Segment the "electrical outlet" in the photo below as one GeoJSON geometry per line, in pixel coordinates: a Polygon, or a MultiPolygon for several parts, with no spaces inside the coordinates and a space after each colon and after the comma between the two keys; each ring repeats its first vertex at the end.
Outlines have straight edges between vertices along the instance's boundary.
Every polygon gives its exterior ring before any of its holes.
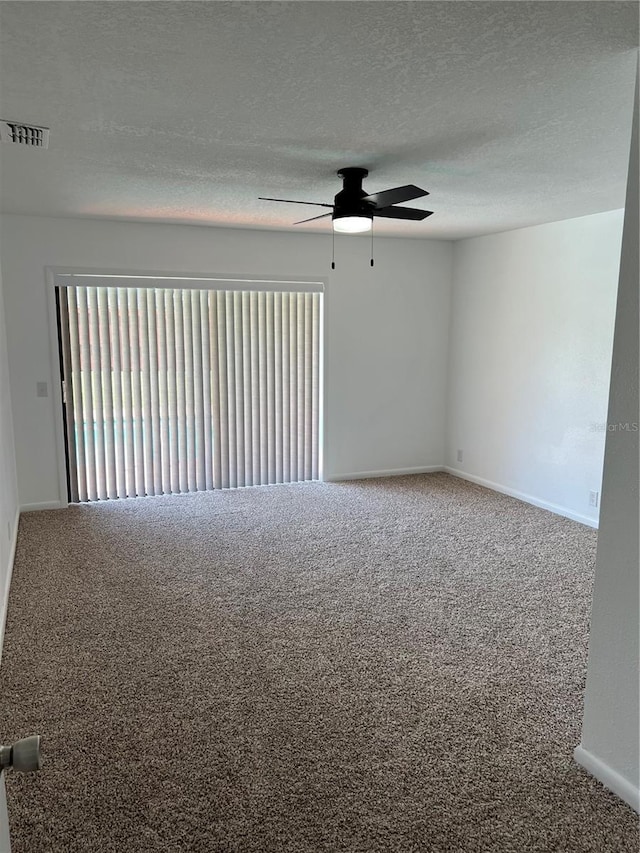
{"type": "Polygon", "coordinates": [[[47,382],[36,382],[36,391],[37,397],[42,398],[46,398],[48,395],[48,387],[47,382]]]}
{"type": "Polygon", "coordinates": [[[463,451],[460,449],[457,450],[456,460],[459,464],[463,462],[463,451]]]}
{"type": "Polygon", "coordinates": [[[599,492],[593,490],[589,492],[589,506],[598,508],[599,504],[599,492]]]}
{"type": "Polygon", "coordinates": [[[9,541],[11,540],[12,534],[12,526],[10,521],[8,522],[7,523],[7,533],[9,541]]]}

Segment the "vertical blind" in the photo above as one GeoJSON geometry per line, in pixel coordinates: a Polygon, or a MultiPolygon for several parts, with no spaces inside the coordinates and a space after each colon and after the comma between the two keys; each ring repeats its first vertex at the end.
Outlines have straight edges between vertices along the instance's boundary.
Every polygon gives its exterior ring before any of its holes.
{"type": "Polygon", "coordinates": [[[321,293],[86,286],[62,286],[57,289],[61,351],[63,365],[70,499],[75,502],[319,479],[321,293]]]}

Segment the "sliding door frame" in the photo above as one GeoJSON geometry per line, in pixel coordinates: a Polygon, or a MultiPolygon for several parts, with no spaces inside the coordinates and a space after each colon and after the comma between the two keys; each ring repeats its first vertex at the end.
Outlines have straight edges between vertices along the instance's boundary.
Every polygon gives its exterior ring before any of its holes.
{"type": "Polygon", "coordinates": [[[55,439],[58,476],[59,506],[66,507],[70,504],[69,482],[70,466],[68,458],[65,415],[65,404],[63,398],[63,373],[57,292],[56,288],[72,286],[108,286],[216,290],[284,291],[288,289],[302,291],[320,291],[323,296],[322,302],[320,338],[322,347],[319,382],[321,386],[319,420],[319,479],[324,480],[324,469],[327,456],[327,334],[328,278],[266,276],[168,271],[106,269],[102,268],[47,266],[45,270],[45,282],[48,310],[51,373],[50,380],[50,396],[55,426],[55,439]]]}

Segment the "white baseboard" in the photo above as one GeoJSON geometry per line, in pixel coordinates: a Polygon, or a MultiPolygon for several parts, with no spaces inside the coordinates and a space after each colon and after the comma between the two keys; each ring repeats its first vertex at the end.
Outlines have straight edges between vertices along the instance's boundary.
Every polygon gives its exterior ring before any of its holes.
{"type": "Polygon", "coordinates": [[[428,473],[440,472],[444,470],[442,465],[432,465],[428,466],[423,466],[407,468],[391,469],[333,474],[324,477],[325,482],[336,482],[374,478],[390,477],[397,476],[428,473]]]}
{"type": "Polygon", "coordinates": [[[25,504],[20,507],[20,512],[28,512],[46,510],[65,508],[68,505],[58,501],[25,504]]]}
{"type": "Polygon", "coordinates": [[[601,782],[605,787],[623,800],[637,812],[640,812],[640,788],[636,787],[607,764],[580,745],[574,749],[574,760],[589,773],[601,782]]]}
{"type": "Polygon", "coordinates": [[[2,593],[2,599],[0,602],[0,663],[2,658],[3,645],[8,603],[9,593],[16,551],[20,511],[17,510],[13,526],[13,533],[10,546],[5,587],[2,593]]]}
{"type": "Polygon", "coordinates": [[[598,521],[569,509],[549,502],[474,475],[459,470],[449,466],[444,466],[443,470],[452,475],[466,480],[533,505],[578,522],[593,528],[598,528],[598,521]]]}

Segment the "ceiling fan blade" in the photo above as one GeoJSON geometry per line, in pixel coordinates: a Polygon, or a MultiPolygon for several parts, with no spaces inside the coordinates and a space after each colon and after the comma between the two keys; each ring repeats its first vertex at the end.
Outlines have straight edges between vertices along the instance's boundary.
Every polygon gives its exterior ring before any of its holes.
{"type": "Polygon", "coordinates": [[[411,208],[393,207],[385,207],[373,210],[373,216],[378,217],[420,221],[432,215],[433,211],[428,211],[411,208]]]}
{"type": "Polygon", "coordinates": [[[334,205],[322,203],[317,203],[305,201],[300,201],[284,199],[271,198],[259,197],[259,200],[265,200],[279,202],[290,203],[303,204],[316,206],[331,207],[334,205]]]}
{"type": "Polygon", "coordinates": [[[322,214],[318,216],[303,220],[293,223],[295,225],[313,221],[320,219],[321,219],[332,216],[332,213],[325,213],[327,214],[322,214]]]}
{"type": "Polygon", "coordinates": [[[428,195],[428,192],[414,185],[403,186],[372,194],[365,196],[361,201],[373,202],[376,208],[384,208],[396,204],[416,199],[428,195]]]}

